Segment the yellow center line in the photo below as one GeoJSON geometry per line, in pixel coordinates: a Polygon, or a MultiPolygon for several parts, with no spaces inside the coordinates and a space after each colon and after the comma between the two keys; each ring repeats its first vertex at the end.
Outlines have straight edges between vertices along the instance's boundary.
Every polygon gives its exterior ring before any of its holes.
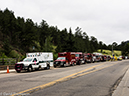
{"type": "Polygon", "coordinates": [[[101,70],[114,65],[117,64],[116,62],[115,64],[106,66],[95,70],[91,71],[81,74],[80,74],[76,77],[85,75],[91,73],[92,73],[96,71],[101,70]]]}
{"type": "MultiPolygon", "coordinates": [[[[68,81],[68,77],[69,78],[73,76],[74,76],[73,78],[87,74],[92,73],[90,72],[94,72],[100,70],[100,69],[88,72],[84,73],[83,72],[87,71],[94,68],[105,64],[106,63],[101,63],[103,64],[96,65],[83,70],[73,74],[67,76],[53,81],[45,84],[34,87],[20,92],[13,94],[10,96],[21,95],[27,93],[29,93],[40,90],[41,89],[45,88],[49,86],[51,86],[59,82],[63,81],[67,79],[68,81]],[[78,73],[79,75],[77,75],[78,73]],[[75,76],[76,74],[77,76],[75,76]],[[83,74],[80,74],[81,73],[83,74]]],[[[106,68],[105,66],[104,68],[106,68]]],[[[112,64],[112,66],[113,66],[113,65],[112,64]]],[[[108,66],[107,65],[107,67],[108,67],[108,66]]],[[[102,69],[102,68],[101,67],[101,69],[102,69]]]]}

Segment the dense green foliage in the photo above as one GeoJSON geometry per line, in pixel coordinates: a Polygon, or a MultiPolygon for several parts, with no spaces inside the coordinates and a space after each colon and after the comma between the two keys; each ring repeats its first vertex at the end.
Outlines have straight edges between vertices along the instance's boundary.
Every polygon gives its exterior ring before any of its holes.
{"type": "MultiPolygon", "coordinates": [[[[15,18],[14,13],[6,8],[4,11],[0,10],[0,57],[7,57],[5,56],[12,57],[19,57],[20,55],[17,54],[21,53],[21,57],[23,55],[27,52],[45,51],[49,52],[51,51],[55,53],[66,51],[71,51],[78,52],[76,51],[87,52],[91,52],[91,53],[98,50],[99,49],[107,49],[111,50],[111,45],[108,46],[101,41],[99,43],[98,40],[93,36],[89,37],[86,33],[87,32],[83,32],[81,28],[77,27],[73,33],[73,31],[70,27],[69,29],[64,28],[64,30],[59,30],[57,26],[49,26],[43,19],[39,26],[30,19],[23,20],[25,19],[20,17],[15,18]],[[15,55],[13,53],[14,51],[15,55]]],[[[115,46],[116,48],[119,46],[115,46]]],[[[120,48],[121,47],[117,48],[120,49],[120,48]]]]}

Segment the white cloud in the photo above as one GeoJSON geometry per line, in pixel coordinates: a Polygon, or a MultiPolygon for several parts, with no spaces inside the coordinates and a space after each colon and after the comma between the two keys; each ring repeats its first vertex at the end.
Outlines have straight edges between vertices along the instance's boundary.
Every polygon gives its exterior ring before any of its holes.
{"type": "Polygon", "coordinates": [[[116,42],[120,44],[122,40],[123,41],[128,40],[128,39],[129,21],[128,19],[129,15],[129,5],[128,7],[129,1],[127,0],[35,0],[8,0],[1,0],[0,3],[1,8],[3,11],[6,7],[7,8],[10,10],[14,11],[15,14],[17,18],[17,16],[24,17],[25,19],[29,18],[36,22],[40,23],[43,20],[45,20],[49,25],[56,26],[61,30],[65,28],[69,29],[71,27],[74,33],[75,28],[78,27],[79,27],[90,36],[95,36],[100,42],[100,40],[107,44],[110,44],[115,41],[116,42]]]}

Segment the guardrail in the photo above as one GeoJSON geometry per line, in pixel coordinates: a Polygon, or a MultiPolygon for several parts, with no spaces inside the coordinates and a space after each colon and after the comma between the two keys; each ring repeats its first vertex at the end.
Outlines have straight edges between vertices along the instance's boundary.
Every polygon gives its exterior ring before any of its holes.
{"type": "MultiPolygon", "coordinates": [[[[7,65],[1,65],[0,68],[0,70],[7,70],[7,65]]],[[[15,65],[8,65],[9,67],[9,69],[14,69],[15,67],[15,65]]]]}
{"type": "Polygon", "coordinates": [[[18,62],[18,58],[0,58],[0,70],[6,70],[7,68],[8,65],[9,67],[9,69],[14,69],[15,63],[18,62]]]}
{"type": "Polygon", "coordinates": [[[17,61],[18,63],[18,58],[0,58],[0,66],[3,65],[14,65],[17,61]]]}

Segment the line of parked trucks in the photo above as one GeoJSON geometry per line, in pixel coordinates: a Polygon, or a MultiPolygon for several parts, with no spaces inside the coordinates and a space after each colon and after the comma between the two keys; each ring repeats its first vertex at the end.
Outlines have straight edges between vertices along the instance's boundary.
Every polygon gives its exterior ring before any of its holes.
{"type": "Polygon", "coordinates": [[[58,57],[54,62],[53,59],[53,53],[51,52],[37,52],[33,53],[26,53],[26,57],[23,61],[19,62],[18,61],[15,65],[15,69],[18,73],[22,71],[20,70],[25,70],[30,71],[42,69],[50,69],[51,66],[55,67],[60,66],[58,67],[71,66],[79,65],[87,63],[92,63],[97,62],[110,60],[111,58],[112,57],[105,55],[100,54],[102,53],[90,53],[74,52],[62,52],[58,53],[58,57]]]}

